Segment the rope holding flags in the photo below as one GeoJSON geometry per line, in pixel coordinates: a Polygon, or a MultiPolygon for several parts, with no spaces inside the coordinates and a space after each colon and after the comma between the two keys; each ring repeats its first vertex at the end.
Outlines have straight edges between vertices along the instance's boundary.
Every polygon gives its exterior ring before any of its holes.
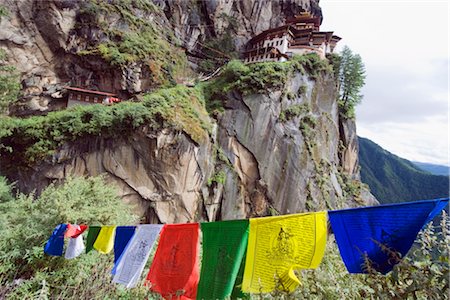
{"type": "Polygon", "coordinates": [[[44,248],[46,255],[61,256],[64,252],[64,237],[69,238],[64,256],[69,259],[77,257],[84,251],[83,232],[87,229],[86,254],[93,249],[104,254],[114,250],[113,282],[121,284],[128,288],[135,287],[139,282],[153,246],[159,237],[158,247],[144,284],[167,299],[204,299],[247,298],[246,293],[272,292],[275,288],[287,291],[294,291],[300,283],[294,270],[318,267],[324,254],[327,234],[327,214],[343,261],[350,273],[366,273],[368,261],[372,268],[384,274],[390,271],[398,261],[392,261],[385,250],[398,252],[403,257],[409,251],[419,231],[448,205],[449,199],[441,199],[321,212],[206,223],[174,224],[145,224],[134,226],[95,226],[64,224],[57,225],[44,248]],[[201,272],[199,254],[200,240],[202,247],[201,272]]]}

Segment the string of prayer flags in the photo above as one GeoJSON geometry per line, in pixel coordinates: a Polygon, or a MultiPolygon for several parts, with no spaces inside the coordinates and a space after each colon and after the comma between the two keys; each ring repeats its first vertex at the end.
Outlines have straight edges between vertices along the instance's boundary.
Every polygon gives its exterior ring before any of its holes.
{"type": "Polygon", "coordinates": [[[82,235],[81,234],[81,227],[78,225],[74,225],[68,224],[68,228],[72,227],[75,230],[69,229],[65,232],[67,236],[67,231],[72,230],[70,233],[71,236],[77,236],[75,237],[70,237],[69,235],[69,240],[65,253],[65,258],[68,259],[72,259],[77,257],[83,252],[85,248],[82,235]]]}
{"type": "Polygon", "coordinates": [[[403,203],[329,211],[329,218],[338,246],[340,253],[348,271],[352,273],[367,273],[368,263],[370,267],[384,274],[388,273],[399,260],[382,249],[386,247],[393,251],[400,253],[401,257],[405,256],[411,247],[419,231],[443,209],[448,203],[450,199],[438,199],[403,203]]]}
{"type": "Polygon", "coordinates": [[[159,243],[155,255],[154,259],[147,277],[147,283],[153,291],[157,292],[167,299],[195,299],[197,292],[197,285],[199,280],[198,251],[199,223],[191,223],[189,224],[176,224],[164,225],[160,235],[159,243]]]}
{"type": "Polygon", "coordinates": [[[250,229],[242,288],[243,292],[252,293],[267,293],[279,288],[292,292],[300,282],[293,272],[294,269],[316,268],[321,262],[325,249],[327,230],[327,221],[326,212],[319,212],[292,215],[250,219],[250,229]]]}
{"type": "Polygon", "coordinates": [[[116,226],[102,226],[96,240],[95,241],[93,247],[99,252],[103,254],[108,254],[113,249],[114,243],[114,239],[116,226]]]}
{"type": "Polygon", "coordinates": [[[197,299],[224,299],[230,296],[232,292],[242,259],[245,253],[248,237],[248,228],[249,224],[248,220],[237,220],[235,221],[228,221],[205,223],[201,224],[202,235],[203,239],[202,244],[202,263],[197,293],[197,299]]]}
{"type": "MultiPolygon", "coordinates": [[[[49,255],[60,256],[64,253],[64,237],[69,238],[64,257],[70,260],[83,252],[84,246],[82,233],[88,228],[86,243],[86,254],[94,248],[101,253],[108,253],[114,248],[113,282],[124,285],[128,288],[135,287],[139,282],[155,241],[160,236],[159,244],[145,282],[147,286],[167,299],[212,299],[237,298],[248,299],[248,293],[262,293],[271,292],[276,288],[291,292],[301,283],[295,272],[299,269],[316,268],[321,262],[325,249],[327,230],[327,212],[317,212],[241,220],[204,223],[179,224],[124,226],[93,226],[70,224],[58,224],[44,247],[44,252],[49,255]],[[202,267],[199,275],[199,228],[202,232],[202,267]]],[[[328,216],[342,258],[349,273],[367,273],[375,270],[384,274],[388,273],[410,249],[419,231],[449,204],[449,198],[329,211],[328,216]]]]}
{"type": "Polygon", "coordinates": [[[55,227],[55,228],[52,233],[52,234],[44,247],[44,251],[47,255],[58,256],[62,256],[63,251],[64,247],[64,235],[67,228],[67,224],[60,224],[55,227]]]}
{"type": "Polygon", "coordinates": [[[155,224],[147,224],[145,225],[138,225],[132,237],[117,261],[115,267],[115,274],[113,278],[113,282],[125,285],[128,289],[136,286],[149,257],[151,249],[159,234],[163,225],[155,224]]]}
{"type": "Polygon", "coordinates": [[[86,240],[86,253],[89,253],[93,248],[94,244],[101,229],[101,227],[99,226],[89,226],[88,233],[86,240]]]}
{"type": "Polygon", "coordinates": [[[123,251],[135,232],[136,226],[119,226],[116,228],[116,232],[114,242],[114,263],[116,264],[123,251]]]}

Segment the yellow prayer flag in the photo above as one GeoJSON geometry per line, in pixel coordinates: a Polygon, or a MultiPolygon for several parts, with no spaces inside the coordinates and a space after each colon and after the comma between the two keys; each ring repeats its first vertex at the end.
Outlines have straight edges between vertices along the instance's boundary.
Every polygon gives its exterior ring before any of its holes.
{"type": "Polygon", "coordinates": [[[102,226],[101,229],[93,246],[98,252],[105,254],[110,253],[113,248],[114,244],[115,232],[116,226],[102,226]]]}
{"type": "Polygon", "coordinates": [[[316,212],[254,219],[250,219],[250,228],[242,290],[248,293],[265,293],[273,291],[275,287],[292,292],[300,283],[299,279],[295,276],[294,269],[302,269],[315,268],[320,264],[325,250],[327,230],[327,217],[326,212],[316,212]]]}

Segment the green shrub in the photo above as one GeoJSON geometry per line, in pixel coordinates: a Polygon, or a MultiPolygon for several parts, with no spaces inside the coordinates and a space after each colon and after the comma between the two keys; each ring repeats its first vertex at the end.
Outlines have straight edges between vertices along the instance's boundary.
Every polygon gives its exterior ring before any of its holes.
{"type": "Polygon", "coordinates": [[[0,19],[1,21],[2,17],[7,16],[5,17],[9,16],[9,12],[8,8],[3,5],[0,5],[0,19]]]}
{"type": "Polygon", "coordinates": [[[163,12],[149,0],[123,1],[88,0],[80,3],[80,16],[75,28],[80,29],[85,27],[94,28],[101,32],[105,38],[94,41],[88,41],[86,49],[81,50],[76,53],[82,56],[90,55],[99,56],[113,67],[124,67],[135,62],[141,62],[143,66],[147,68],[153,86],[174,86],[177,79],[185,77],[191,73],[184,50],[178,47],[174,33],[165,26],[158,24],[155,20],[150,21],[147,15],[157,15],[163,12]],[[112,26],[105,21],[109,15],[116,15],[121,21],[116,23],[123,26],[112,26]]]}
{"type": "Polygon", "coordinates": [[[299,87],[297,91],[297,96],[300,97],[305,95],[307,91],[307,86],[305,85],[303,85],[299,87]]]}
{"type": "Polygon", "coordinates": [[[298,117],[306,114],[310,112],[311,111],[310,107],[308,103],[304,103],[300,104],[295,104],[290,106],[284,110],[281,111],[279,120],[282,122],[288,121],[296,117],[298,117]]]}
{"type": "MultiPolygon", "coordinates": [[[[9,106],[15,103],[18,99],[21,86],[19,73],[16,71],[15,67],[8,65],[2,62],[6,59],[6,52],[2,49],[0,49],[0,115],[1,115],[8,111],[9,106]]],[[[2,12],[0,7],[0,17],[2,12]]]]}
{"type": "MultiPolygon", "coordinates": [[[[24,298],[29,297],[38,291],[43,292],[43,283],[51,296],[91,279],[92,271],[95,271],[97,263],[101,266],[111,261],[111,257],[102,256],[94,251],[73,260],[66,260],[62,257],[49,257],[43,253],[43,247],[56,225],[60,223],[73,223],[94,225],[99,224],[133,224],[137,219],[131,214],[131,207],[125,204],[117,196],[114,186],[107,184],[101,177],[81,178],[68,178],[65,183],[59,186],[51,185],[44,190],[37,200],[33,200],[33,195],[25,195],[21,194],[14,200],[0,202],[0,213],[2,217],[2,237],[0,241],[0,280],[2,288],[8,290],[11,298],[24,298]],[[19,286],[13,285],[13,280],[23,281],[19,286]]],[[[77,290],[68,290],[71,294],[76,295],[77,290]]]]}
{"type": "Polygon", "coordinates": [[[221,184],[225,184],[226,178],[226,174],[224,170],[219,170],[221,171],[216,172],[212,177],[208,179],[207,184],[208,186],[212,186],[214,183],[221,184]]]}
{"type": "Polygon", "coordinates": [[[0,203],[11,201],[13,198],[12,194],[12,190],[13,184],[8,183],[7,179],[5,177],[1,176],[0,177],[0,203]]]}
{"type": "Polygon", "coordinates": [[[207,137],[211,127],[208,115],[203,105],[204,101],[202,96],[197,89],[181,86],[167,89],[162,89],[154,93],[148,94],[143,97],[143,102],[124,102],[111,106],[98,105],[78,106],[62,111],[52,112],[45,116],[37,116],[24,119],[14,118],[0,118],[0,154],[12,157],[16,161],[10,160],[16,168],[19,163],[33,164],[53,154],[56,149],[66,143],[74,141],[82,137],[102,136],[106,138],[111,137],[127,137],[139,127],[146,125],[154,129],[168,127],[185,131],[194,141],[199,142],[207,137]]]}
{"type": "MultiPolygon", "coordinates": [[[[228,93],[234,90],[239,92],[244,95],[255,94],[266,94],[272,91],[283,89],[288,79],[296,72],[310,75],[310,77],[315,78],[323,72],[329,73],[333,70],[326,60],[322,60],[317,54],[306,54],[308,55],[295,56],[287,62],[266,62],[249,64],[245,64],[238,60],[232,60],[224,67],[220,76],[215,79],[201,85],[206,100],[207,106],[213,107],[215,112],[219,111],[219,106],[226,101],[228,93]]],[[[288,94],[291,99],[296,96],[288,94]]]]}

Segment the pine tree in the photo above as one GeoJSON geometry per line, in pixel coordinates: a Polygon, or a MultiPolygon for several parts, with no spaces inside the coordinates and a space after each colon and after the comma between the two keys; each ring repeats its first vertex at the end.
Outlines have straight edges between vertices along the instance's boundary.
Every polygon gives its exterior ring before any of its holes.
{"type": "Polygon", "coordinates": [[[359,54],[354,54],[346,45],[341,52],[339,63],[339,106],[341,111],[341,115],[347,118],[354,118],[355,114],[354,107],[361,102],[363,95],[359,92],[364,85],[366,76],[365,73],[365,67],[359,54]]]}

